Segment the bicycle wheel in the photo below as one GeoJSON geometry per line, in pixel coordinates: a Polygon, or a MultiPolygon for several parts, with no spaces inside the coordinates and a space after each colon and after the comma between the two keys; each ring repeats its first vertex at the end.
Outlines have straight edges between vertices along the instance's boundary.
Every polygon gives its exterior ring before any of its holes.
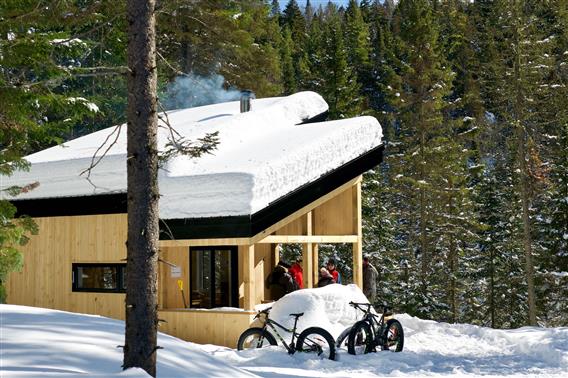
{"type": "Polygon", "coordinates": [[[347,347],[348,345],[348,353],[354,355],[364,354],[369,353],[373,350],[373,335],[370,324],[363,320],[357,322],[351,329],[348,338],[347,347]]]}
{"type": "Polygon", "coordinates": [[[336,346],[337,348],[341,348],[342,346],[347,347],[347,343],[348,337],[352,327],[348,327],[343,331],[337,339],[336,342],[336,346]]]}
{"type": "Polygon", "coordinates": [[[273,345],[277,345],[276,340],[272,334],[262,328],[257,327],[253,328],[250,328],[244,331],[240,336],[237,345],[238,350],[250,349],[259,348],[265,347],[273,345]]]}
{"type": "Polygon", "coordinates": [[[301,352],[316,353],[320,358],[325,359],[327,358],[333,360],[335,359],[335,343],[331,334],[327,331],[319,327],[309,327],[300,333],[296,345],[296,350],[301,352]]]}
{"type": "Polygon", "coordinates": [[[402,326],[400,322],[394,319],[391,319],[387,321],[385,330],[382,336],[383,341],[382,350],[389,350],[395,352],[400,352],[403,350],[404,342],[404,334],[402,326]]]}

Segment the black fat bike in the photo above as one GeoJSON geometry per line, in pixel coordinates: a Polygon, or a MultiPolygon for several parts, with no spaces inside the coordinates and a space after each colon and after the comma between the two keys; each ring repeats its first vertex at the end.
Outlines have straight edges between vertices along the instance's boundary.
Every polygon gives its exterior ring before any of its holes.
{"type": "Polygon", "coordinates": [[[260,348],[278,344],[275,337],[267,328],[270,328],[287,350],[289,354],[293,354],[298,351],[299,352],[313,353],[322,358],[335,359],[335,343],[331,334],[323,328],[317,327],[310,327],[304,330],[299,334],[296,332],[298,320],[304,313],[290,314],[290,316],[295,318],[293,329],[289,329],[275,321],[269,318],[270,308],[257,312],[255,319],[260,319],[264,323],[263,327],[256,327],[250,328],[243,332],[240,336],[237,344],[238,350],[260,348]],[[291,342],[288,344],[279,333],[276,327],[292,334],[291,342]]]}
{"type": "Polygon", "coordinates": [[[404,340],[404,334],[402,326],[398,320],[394,319],[389,319],[385,321],[385,319],[392,316],[390,309],[385,303],[383,306],[383,311],[381,315],[374,314],[371,310],[371,303],[358,303],[350,302],[349,304],[357,309],[361,310],[364,314],[362,320],[357,321],[351,328],[347,337],[347,344],[348,352],[353,355],[370,353],[371,352],[376,352],[379,347],[382,351],[387,351],[399,352],[403,350],[404,340]]]}

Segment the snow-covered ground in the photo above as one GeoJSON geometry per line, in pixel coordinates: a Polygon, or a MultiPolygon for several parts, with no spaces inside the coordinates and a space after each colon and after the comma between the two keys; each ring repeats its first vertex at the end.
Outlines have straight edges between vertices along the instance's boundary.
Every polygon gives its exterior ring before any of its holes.
{"type": "MultiPolygon", "coordinates": [[[[188,343],[160,333],[159,340],[158,365],[158,377],[233,377],[246,376],[279,377],[366,377],[389,376],[418,377],[447,376],[568,377],[568,328],[548,329],[529,327],[512,330],[495,330],[463,324],[453,325],[423,320],[406,315],[397,315],[405,330],[405,350],[400,353],[382,352],[359,356],[350,356],[346,350],[339,350],[338,361],[318,360],[312,356],[298,353],[290,357],[282,347],[272,347],[261,350],[238,351],[224,347],[188,343]]],[[[123,344],[124,322],[101,317],[13,305],[0,305],[0,377],[21,377],[118,376],[133,377],[146,376],[140,369],[121,372],[122,350],[116,346],[123,344]]],[[[307,291],[304,296],[312,298],[308,309],[320,306],[325,295],[318,296],[307,291]]],[[[273,309],[275,316],[285,313],[283,304],[273,309]]],[[[338,322],[332,321],[321,326],[335,326],[338,322]]],[[[297,295],[287,301],[294,302],[302,295],[297,295]]]]}
{"type": "MultiPolygon", "coordinates": [[[[147,377],[145,371],[139,369],[122,372],[122,349],[118,346],[124,344],[124,322],[99,316],[87,315],[39,308],[10,305],[0,305],[0,377],[46,377],[93,376],[108,377],[112,376],[147,377]]],[[[237,377],[253,375],[203,351],[200,345],[186,342],[166,334],[159,334],[158,344],[163,347],[158,353],[158,376],[163,377],[185,377],[226,376],[237,377]]]]}

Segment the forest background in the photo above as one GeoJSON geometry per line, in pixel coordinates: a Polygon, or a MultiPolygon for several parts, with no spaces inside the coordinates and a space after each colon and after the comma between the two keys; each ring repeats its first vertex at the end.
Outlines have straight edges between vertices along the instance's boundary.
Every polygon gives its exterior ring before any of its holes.
{"type": "MultiPolygon", "coordinates": [[[[251,89],[260,97],[284,95],[307,89],[320,93],[330,105],[329,118],[336,119],[366,114],[377,117],[384,129],[386,149],[384,163],[364,176],[364,251],[380,272],[379,295],[399,310],[422,318],[508,328],[531,324],[568,326],[568,0],[455,0],[345,1],[345,6],[290,0],[282,10],[277,0],[162,0],[157,9],[158,64],[162,110],[237,99],[240,89],[251,89]]],[[[70,139],[126,121],[126,27],[124,2],[112,0],[0,0],[0,175],[27,168],[23,156],[70,139]]],[[[35,227],[27,217],[14,217],[16,210],[8,201],[0,201],[0,283],[24,262],[15,245],[24,242],[35,227]]],[[[321,245],[322,260],[334,256],[346,282],[351,278],[351,247],[321,245]]],[[[11,188],[11,192],[33,190],[33,182],[29,187],[11,188]]],[[[294,258],[295,247],[284,250],[287,258],[294,258]]]]}

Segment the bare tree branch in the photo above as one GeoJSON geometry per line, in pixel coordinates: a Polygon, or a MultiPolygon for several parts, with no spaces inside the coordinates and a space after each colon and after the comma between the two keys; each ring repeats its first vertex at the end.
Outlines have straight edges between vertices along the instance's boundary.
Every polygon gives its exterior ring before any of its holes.
{"type": "Polygon", "coordinates": [[[92,170],[94,169],[107,154],[111,148],[115,145],[120,135],[122,125],[117,125],[109,135],[105,139],[103,143],[99,146],[95,152],[92,157],[90,166],[86,169],[79,174],[81,175],[88,173],[86,177],[89,181],[92,170]],[[114,140],[110,144],[105,150],[101,156],[97,158],[97,155],[101,149],[105,146],[112,136],[114,134],[116,134],[114,140]]]}

